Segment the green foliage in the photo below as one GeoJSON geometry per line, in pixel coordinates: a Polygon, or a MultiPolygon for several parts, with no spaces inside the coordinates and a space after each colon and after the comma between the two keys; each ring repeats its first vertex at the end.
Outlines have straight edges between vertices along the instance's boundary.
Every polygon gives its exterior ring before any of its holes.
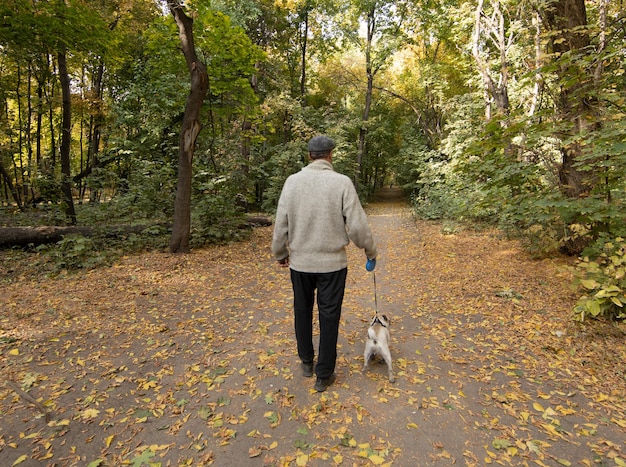
{"type": "Polygon", "coordinates": [[[207,98],[213,111],[225,116],[235,113],[251,112],[258,102],[250,83],[250,77],[256,73],[255,65],[264,59],[263,51],[253,44],[242,28],[232,24],[230,18],[224,14],[207,9],[194,23],[194,30],[197,46],[201,48],[209,77],[209,88],[207,98]]]}
{"type": "Polygon", "coordinates": [[[302,143],[296,142],[291,142],[284,145],[278,145],[272,149],[269,159],[263,166],[263,170],[266,175],[267,186],[264,192],[263,209],[269,212],[275,211],[282,188],[285,181],[288,176],[300,170],[305,165],[306,149],[302,143]]]}
{"type": "MultiPolygon", "coordinates": [[[[128,180],[112,178],[110,172],[104,175],[108,182],[104,191],[104,199],[99,202],[86,204],[80,211],[78,215],[80,223],[88,225],[117,224],[123,223],[136,224],[147,221],[152,222],[171,218],[175,193],[175,182],[174,169],[170,166],[155,162],[137,160],[133,172],[132,184],[128,180]],[[112,188],[108,183],[116,182],[112,188]],[[107,194],[113,194],[110,198],[107,194]]],[[[104,171],[100,171],[95,176],[99,177],[104,171]]]]}
{"type": "Polygon", "coordinates": [[[53,262],[54,267],[52,272],[57,273],[63,271],[70,271],[80,269],[90,269],[107,263],[107,259],[106,255],[100,251],[96,241],[81,235],[67,235],[53,246],[45,245],[38,248],[38,252],[47,252],[53,262]]]}
{"type": "Polygon", "coordinates": [[[600,251],[594,255],[595,259],[591,260],[587,257],[583,258],[576,266],[577,279],[575,283],[582,294],[573,310],[575,319],[582,321],[587,317],[596,318],[626,319],[626,243],[623,237],[618,237],[613,240],[601,240],[596,246],[600,251]]]}
{"type": "Polygon", "coordinates": [[[199,246],[209,243],[218,243],[240,239],[248,233],[241,229],[245,222],[243,210],[241,206],[245,205],[245,201],[239,194],[240,183],[234,175],[215,175],[209,171],[197,173],[194,179],[194,196],[192,202],[192,246],[199,246]]]}

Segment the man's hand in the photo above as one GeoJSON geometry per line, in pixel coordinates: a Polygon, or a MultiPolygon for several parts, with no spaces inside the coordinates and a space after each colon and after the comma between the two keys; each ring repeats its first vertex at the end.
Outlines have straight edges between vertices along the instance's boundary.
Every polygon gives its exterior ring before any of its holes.
{"type": "Polygon", "coordinates": [[[282,267],[289,267],[289,257],[287,257],[280,260],[278,260],[278,264],[282,267]]]}
{"type": "Polygon", "coordinates": [[[366,264],[366,269],[368,272],[372,272],[375,269],[376,265],[376,258],[370,259],[368,257],[366,264]]]}

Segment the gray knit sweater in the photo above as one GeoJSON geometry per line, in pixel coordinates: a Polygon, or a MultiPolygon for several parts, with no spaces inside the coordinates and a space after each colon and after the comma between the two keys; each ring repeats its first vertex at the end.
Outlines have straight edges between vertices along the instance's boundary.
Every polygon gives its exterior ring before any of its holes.
{"type": "Polygon", "coordinates": [[[346,176],[334,171],[331,163],[325,160],[315,160],[299,172],[288,177],[283,187],[278,204],[273,235],[272,251],[278,261],[289,257],[290,267],[296,271],[320,273],[333,272],[347,267],[347,256],[345,248],[351,240],[358,247],[364,249],[367,257],[371,259],[377,256],[376,245],[362,207],[352,181],[346,176]]]}

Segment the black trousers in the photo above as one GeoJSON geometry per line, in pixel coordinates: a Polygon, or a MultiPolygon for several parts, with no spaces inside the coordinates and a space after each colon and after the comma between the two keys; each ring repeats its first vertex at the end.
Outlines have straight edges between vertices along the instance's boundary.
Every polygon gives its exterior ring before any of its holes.
{"type": "Polygon", "coordinates": [[[341,270],[329,273],[305,273],[291,270],[291,277],[294,295],[294,313],[298,355],[302,361],[306,363],[313,362],[315,355],[312,336],[313,332],[313,311],[316,289],[320,332],[318,359],[315,369],[316,377],[321,378],[330,377],[334,372],[337,356],[337,344],[339,327],[347,274],[347,267],[341,270]]]}

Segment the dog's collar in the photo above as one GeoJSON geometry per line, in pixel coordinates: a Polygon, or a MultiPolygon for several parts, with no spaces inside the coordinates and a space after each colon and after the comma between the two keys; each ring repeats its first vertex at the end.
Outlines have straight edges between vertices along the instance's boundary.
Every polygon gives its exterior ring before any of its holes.
{"type": "Polygon", "coordinates": [[[376,315],[373,321],[373,324],[377,323],[384,327],[387,327],[387,325],[380,320],[378,316],[379,315],[376,315]]]}

